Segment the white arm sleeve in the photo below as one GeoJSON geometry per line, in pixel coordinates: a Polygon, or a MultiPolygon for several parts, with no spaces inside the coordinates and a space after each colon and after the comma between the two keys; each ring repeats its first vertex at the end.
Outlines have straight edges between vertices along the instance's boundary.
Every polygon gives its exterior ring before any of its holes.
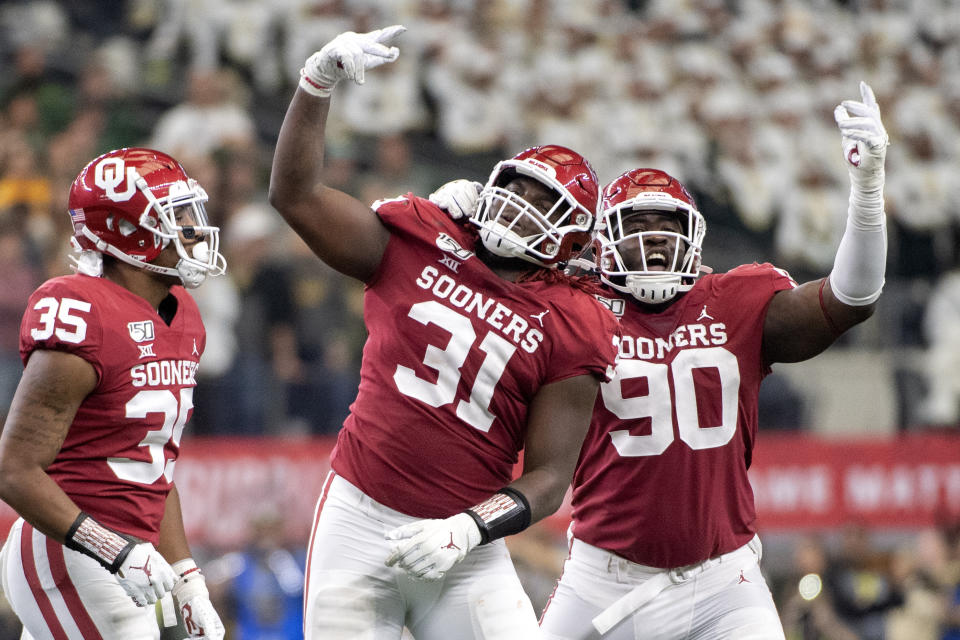
{"type": "Polygon", "coordinates": [[[851,190],[851,202],[846,228],[837,251],[833,268],[830,275],[830,286],[836,298],[843,303],[852,306],[862,306],[871,304],[879,298],[883,287],[887,252],[887,238],[883,207],[882,196],[878,195],[879,203],[878,216],[857,216],[854,191],[858,190],[854,186],[851,190]]]}
{"type": "Polygon", "coordinates": [[[865,306],[877,301],[883,287],[887,252],[887,242],[883,192],[885,178],[884,163],[889,139],[880,119],[880,113],[872,90],[866,83],[860,82],[862,102],[847,100],[835,109],[834,115],[842,134],[842,144],[851,184],[846,228],[838,249],[829,279],[833,293],[840,302],[850,306],[865,306]]]}

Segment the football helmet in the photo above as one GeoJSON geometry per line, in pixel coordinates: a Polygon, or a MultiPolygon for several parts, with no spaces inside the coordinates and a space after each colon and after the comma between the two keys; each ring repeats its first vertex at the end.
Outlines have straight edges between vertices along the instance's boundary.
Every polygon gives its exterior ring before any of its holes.
{"type": "Polygon", "coordinates": [[[479,204],[470,220],[478,227],[481,241],[490,252],[501,257],[519,258],[538,265],[551,267],[576,257],[593,242],[598,222],[599,185],[596,173],[584,157],[568,148],[556,145],[547,145],[528,149],[511,158],[497,163],[479,197],[479,204]],[[518,175],[532,178],[552,190],[557,198],[545,213],[504,187],[518,175]]]}
{"type": "Polygon", "coordinates": [[[598,260],[601,280],[612,288],[632,295],[642,302],[654,304],[670,301],[680,292],[690,290],[700,273],[702,244],[706,229],[705,221],[691,195],[679,181],[663,171],[646,168],[640,168],[623,173],[604,188],[602,202],[603,222],[598,236],[600,247],[598,260]],[[624,232],[624,223],[630,216],[647,212],[674,212],[683,230],[679,233],[663,230],[642,230],[624,232]],[[650,246],[655,237],[660,247],[664,238],[674,238],[672,251],[656,251],[650,246]],[[631,251],[633,257],[629,263],[623,258],[623,249],[639,245],[639,251],[631,251]]]}
{"type": "Polygon", "coordinates": [[[227,261],[219,251],[219,228],[208,224],[204,203],[209,199],[203,188],[186,174],[182,166],[166,153],[143,148],[123,148],[106,153],[87,164],[74,181],[69,194],[69,213],[74,229],[73,245],[81,252],[75,260],[78,270],[89,275],[102,275],[101,253],[110,255],[124,262],[152,272],[179,277],[185,286],[192,288],[199,286],[207,275],[221,275],[225,270],[227,261]],[[176,267],[164,267],[152,263],[172,241],[180,258],[176,267]],[[188,249],[182,242],[181,234],[187,238],[198,236],[203,239],[188,249]]]}

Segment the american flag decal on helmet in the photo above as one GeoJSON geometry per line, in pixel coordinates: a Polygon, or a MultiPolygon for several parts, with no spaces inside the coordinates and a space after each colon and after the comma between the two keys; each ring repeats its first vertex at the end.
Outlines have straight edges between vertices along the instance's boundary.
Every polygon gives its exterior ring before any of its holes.
{"type": "Polygon", "coordinates": [[[83,208],[78,208],[74,209],[67,209],[70,216],[75,232],[83,225],[85,224],[85,216],[83,208]]]}

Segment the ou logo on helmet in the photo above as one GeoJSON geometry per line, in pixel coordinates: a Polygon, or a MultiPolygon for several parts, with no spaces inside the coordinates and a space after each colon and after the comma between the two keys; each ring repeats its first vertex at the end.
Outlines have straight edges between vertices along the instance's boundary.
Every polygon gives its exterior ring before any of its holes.
{"type": "Polygon", "coordinates": [[[136,193],[136,181],[139,176],[134,167],[125,168],[123,158],[108,158],[95,165],[94,182],[99,188],[103,189],[108,198],[115,202],[126,202],[136,193]],[[125,190],[118,192],[116,187],[123,185],[125,190]]]}

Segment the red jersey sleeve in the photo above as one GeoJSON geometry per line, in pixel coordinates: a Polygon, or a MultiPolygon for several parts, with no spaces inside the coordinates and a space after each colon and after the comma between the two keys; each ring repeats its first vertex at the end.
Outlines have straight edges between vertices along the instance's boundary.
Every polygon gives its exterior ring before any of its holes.
{"type": "Polygon", "coordinates": [[[99,318],[100,309],[94,304],[90,293],[69,279],[57,278],[44,283],[30,297],[20,326],[20,356],[25,366],[34,349],[45,349],[62,351],[76,355],[91,363],[97,372],[98,378],[102,377],[102,364],[99,357],[103,343],[102,323],[99,318]]]}
{"type": "MultiPolygon", "coordinates": [[[[592,295],[567,285],[554,285],[567,288],[556,293],[555,307],[558,311],[555,319],[562,329],[554,332],[556,338],[552,343],[550,366],[545,379],[548,383],[579,375],[590,374],[605,382],[613,378],[621,334],[619,323],[611,311],[600,304],[592,295]]],[[[547,323],[547,315],[542,318],[547,323]]]]}

